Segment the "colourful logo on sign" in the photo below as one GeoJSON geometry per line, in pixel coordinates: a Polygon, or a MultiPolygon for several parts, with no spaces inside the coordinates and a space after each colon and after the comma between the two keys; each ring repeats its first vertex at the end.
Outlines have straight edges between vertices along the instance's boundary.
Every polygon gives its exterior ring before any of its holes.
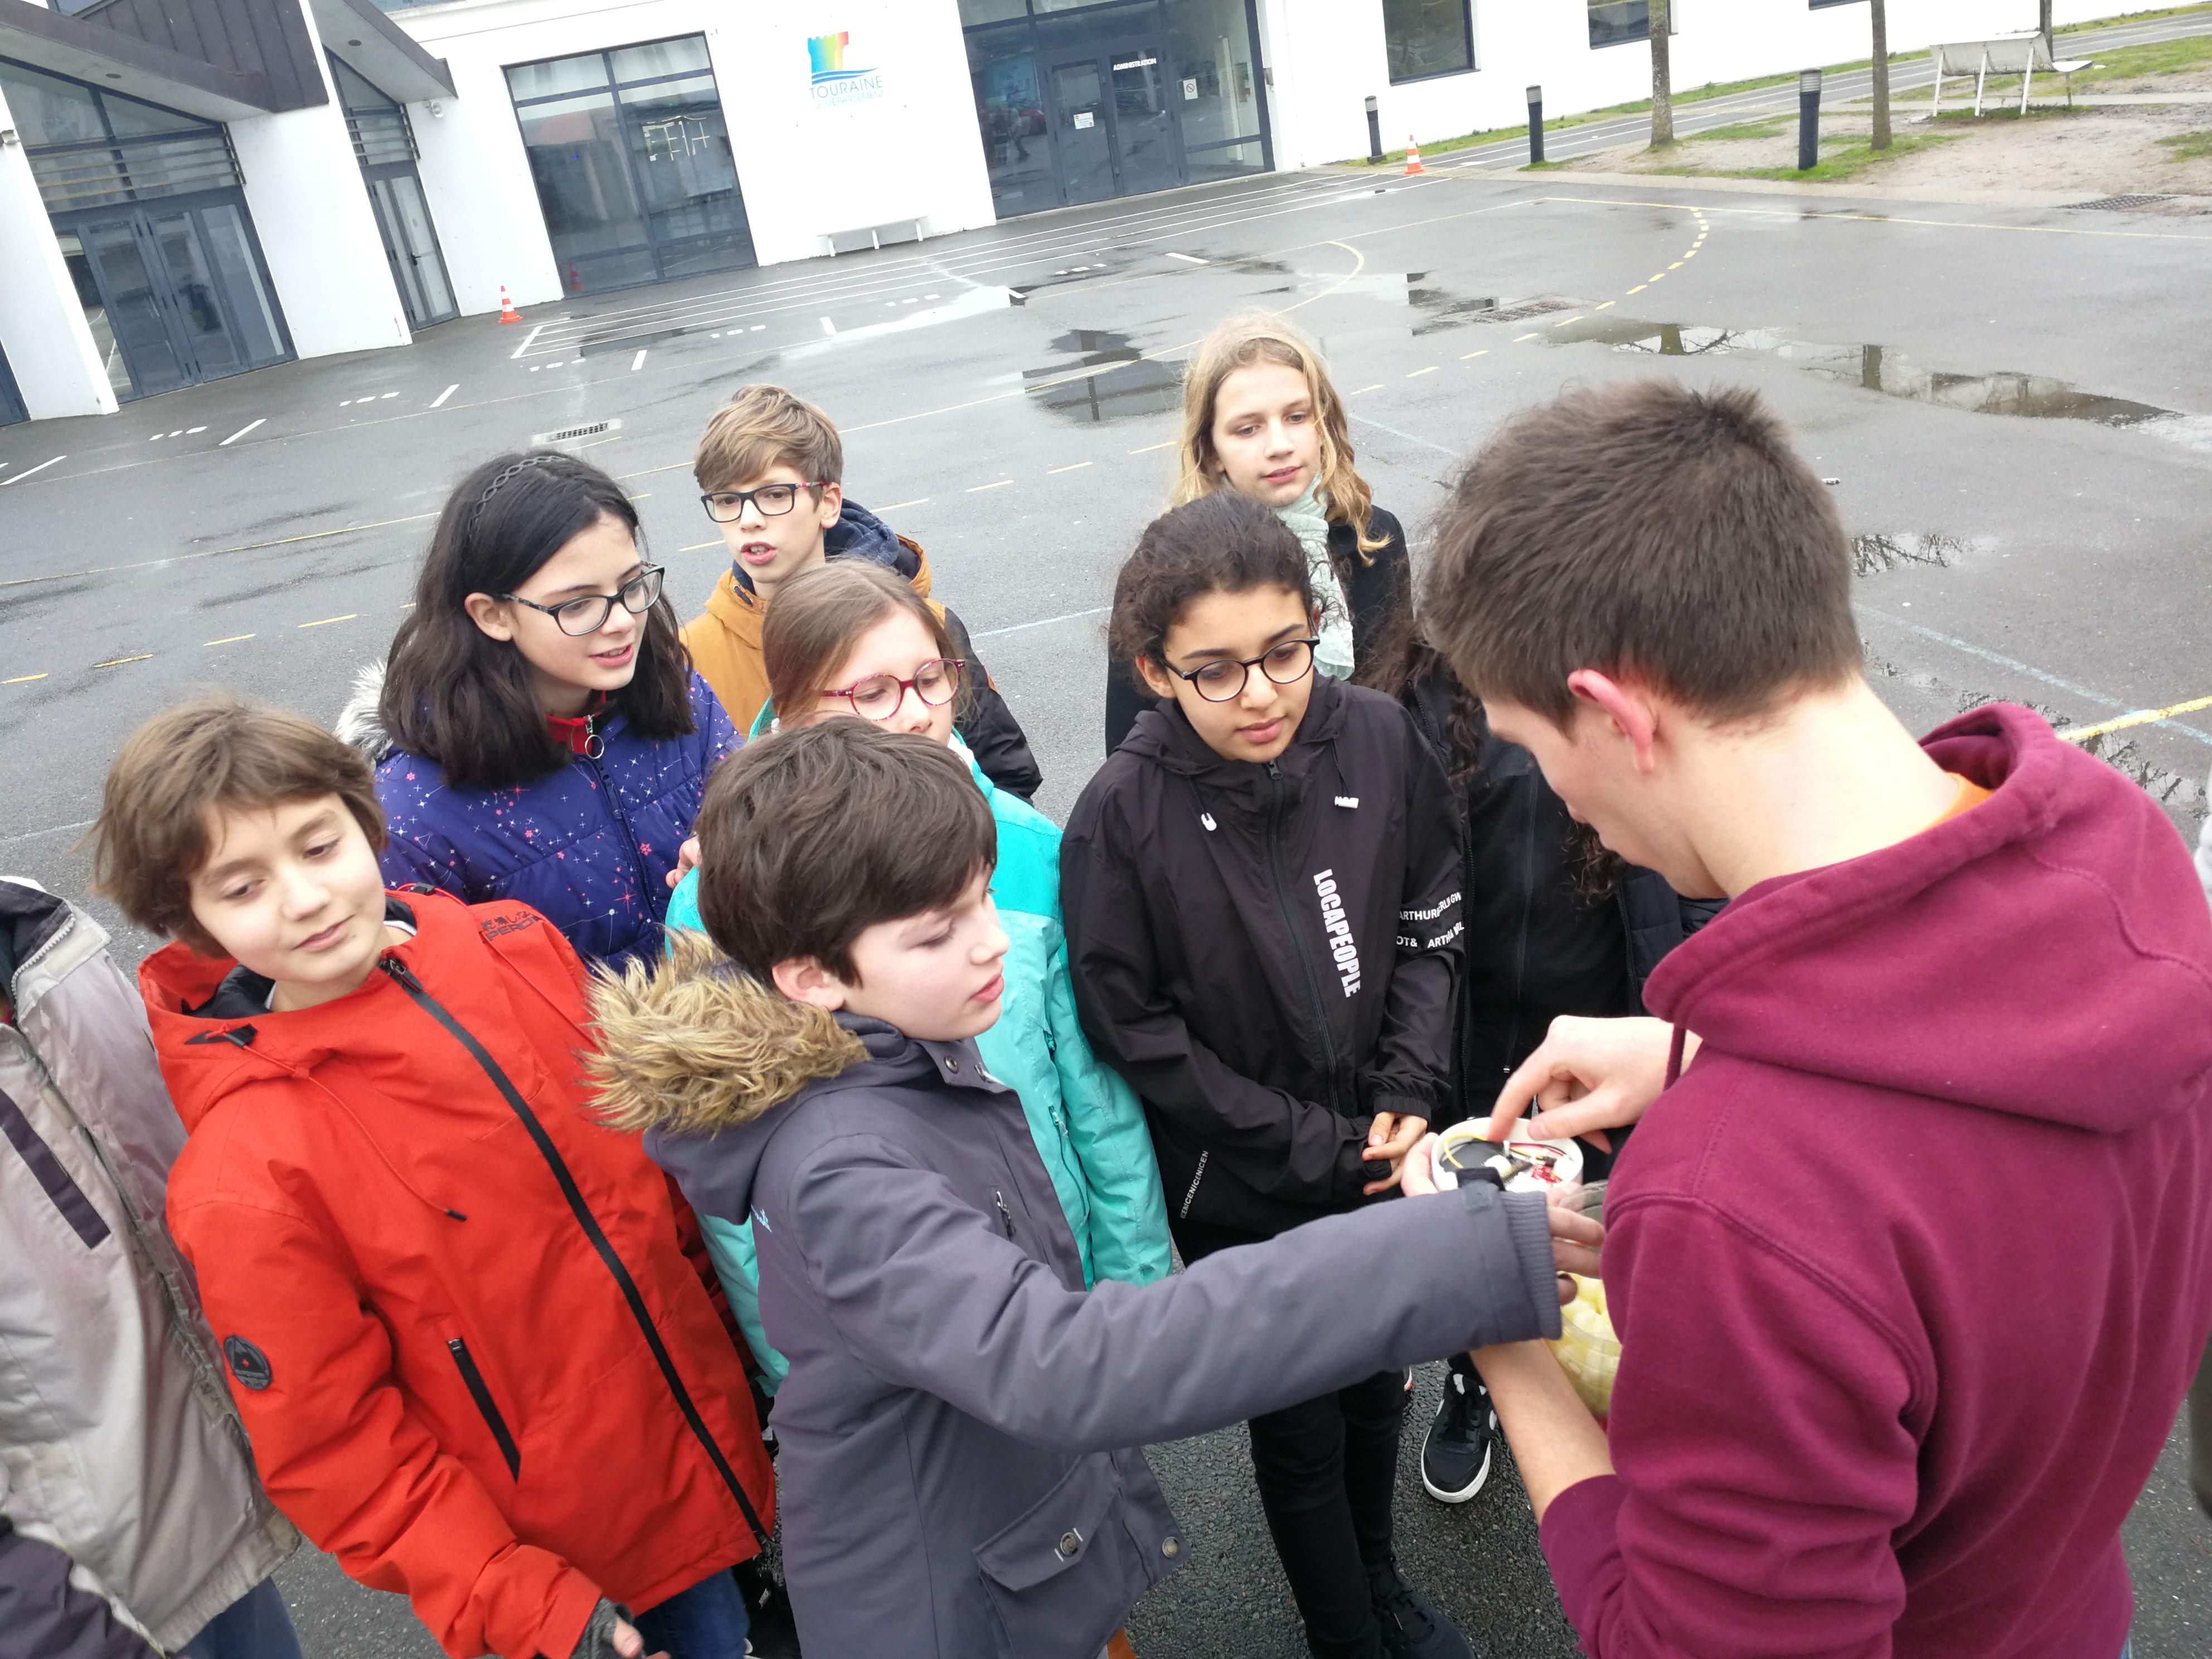
{"type": "Polygon", "coordinates": [[[845,50],[850,42],[849,32],[838,32],[810,38],[807,44],[811,62],[812,82],[817,85],[854,77],[870,71],[848,69],[844,61],[845,50]]]}

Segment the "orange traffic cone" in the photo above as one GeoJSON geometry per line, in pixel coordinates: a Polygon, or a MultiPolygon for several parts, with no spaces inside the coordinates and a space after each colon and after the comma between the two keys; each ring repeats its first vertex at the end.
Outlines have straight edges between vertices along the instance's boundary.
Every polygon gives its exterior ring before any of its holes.
{"type": "Polygon", "coordinates": [[[1425,173],[1426,170],[1421,161],[1418,147],[1410,134],[1403,176],[1413,176],[1425,173]]]}
{"type": "Polygon", "coordinates": [[[513,306],[505,286],[501,284],[501,308],[499,319],[501,324],[516,324],[523,320],[513,306]]]}

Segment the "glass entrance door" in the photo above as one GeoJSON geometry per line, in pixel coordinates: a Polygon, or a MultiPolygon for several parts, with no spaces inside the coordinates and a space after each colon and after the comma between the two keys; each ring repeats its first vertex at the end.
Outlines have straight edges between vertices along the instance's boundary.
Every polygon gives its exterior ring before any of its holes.
{"type": "Polygon", "coordinates": [[[57,219],[58,239],[118,398],[143,397],[274,362],[290,354],[241,206],[220,199],[187,205],[171,200],[144,208],[100,210],[57,219]]]}
{"type": "Polygon", "coordinates": [[[1165,65],[1161,52],[1150,46],[1113,56],[1108,65],[1111,78],[1117,194],[1128,195],[1170,188],[1184,181],[1175,124],[1164,85],[1165,65]]]}
{"type": "Polygon", "coordinates": [[[411,168],[368,180],[368,188],[385,249],[410,327],[418,329],[452,319],[458,313],[418,179],[411,168]]]}
{"type": "Polygon", "coordinates": [[[1060,182],[1065,203],[1072,204],[1105,200],[1120,193],[1115,185],[1111,119],[1102,59],[1088,58],[1054,66],[1050,75],[1055,108],[1060,182]]]}

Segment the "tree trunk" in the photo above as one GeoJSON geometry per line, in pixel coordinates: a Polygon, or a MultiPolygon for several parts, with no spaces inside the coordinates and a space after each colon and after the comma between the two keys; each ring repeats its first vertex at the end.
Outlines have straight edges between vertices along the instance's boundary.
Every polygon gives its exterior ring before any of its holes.
{"type": "Polygon", "coordinates": [[[1649,0],[1649,25],[1652,79],[1651,114],[1651,148],[1658,149],[1672,145],[1675,142],[1673,125],[1669,52],[1669,0],[1649,0]]]}
{"type": "Polygon", "coordinates": [[[1887,46],[1886,0],[1869,0],[1872,37],[1871,47],[1872,149],[1878,152],[1890,148],[1892,141],[1888,58],[1887,46]]]}
{"type": "Polygon", "coordinates": [[[2047,52],[2055,57],[2052,15],[2053,0],[2039,0],[2039,29],[2043,36],[2047,52]]]}

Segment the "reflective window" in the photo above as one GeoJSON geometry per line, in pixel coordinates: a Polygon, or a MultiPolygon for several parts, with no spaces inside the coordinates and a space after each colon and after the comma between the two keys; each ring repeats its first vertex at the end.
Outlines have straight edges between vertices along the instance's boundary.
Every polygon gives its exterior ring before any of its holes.
{"type": "Polygon", "coordinates": [[[524,141],[564,288],[570,293],[592,292],[753,263],[739,181],[704,37],[694,36],[508,70],[524,141]],[[524,89],[549,88],[577,89],[534,94],[524,89]]]}
{"type": "Polygon", "coordinates": [[[1390,81],[1395,83],[1469,71],[1474,67],[1471,0],[1383,0],[1383,21],[1390,81]]]}
{"type": "Polygon", "coordinates": [[[960,0],[960,10],[963,25],[969,27],[1024,16],[1026,9],[1024,0],[960,0]]]}
{"type": "MultiPolygon", "coordinates": [[[[1594,47],[1650,40],[1649,0],[1588,0],[1589,45],[1594,47]]],[[[1680,33],[1679,21],[1670,5],[1668,35],[1680,33]]]]}
{"type": "MultiPolygon", "coordinates": [[[[1260,137],[1261,127],[1252,40],[1243,0],[1184,0],[1168,8],[1175,81],[1170,95],[1178,104],[1184,148],[1192,151],[1207,144],[1260,137]]],[[[1194,179],[1200,176],[1193,156],[1194,179]]]]}

